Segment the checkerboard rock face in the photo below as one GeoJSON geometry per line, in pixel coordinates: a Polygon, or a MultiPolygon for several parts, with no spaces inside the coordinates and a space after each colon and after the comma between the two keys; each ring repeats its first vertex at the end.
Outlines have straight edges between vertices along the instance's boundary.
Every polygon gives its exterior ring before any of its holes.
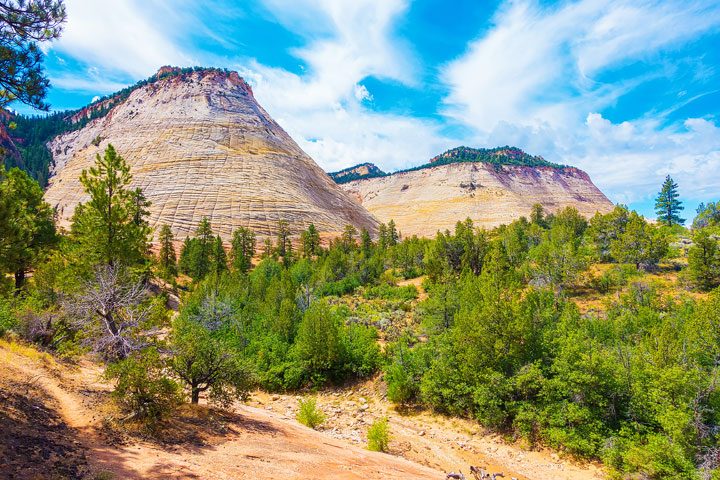
{"type": "Polygon", "coordinates": [[[176,237],[181,240],[193,232],[203,217],[209,217],[214,231],[228,241],[233,231],[241,226],[250,228],[260,237],[275,235],[279,220],[287,220],[295,236],[312,222],[324,234],[336,235],[348,224],[374,231],[378,222],[350,195],[333,182],[326,174],[290,137],[256,101],[248,84],[234,72],[204,70],[162,78],[136,88],[125,100],[117,102],[107,114],[92,121],[79,130],[60,135],[49,143],[54,162],[45,198],[57,211],[60,225],[67,226],[77,205],[88,200],[79,181],[81,171],[92,166],[110,142],[130,166],[133,177],[133,187],[141,187],[150,203],[150,225],[158,230],[163,223],[170,225],[176,237]]]}
{"type": "Polygon", "coordinates": [[[507,166],[497,167],[488,163],[469,162],[433,166],[411,171],[395,173],[384,177],[360,179],[341,185],[356,198],[380,221],[387,222],[392,218],[404,237],[414,235],[432,237],[438,231],[453,230],[456,222],[471,218],[476,226],[490,228],[509,223],[523,215],[529,217],[533,204],[541,204],[547,212],[556,212],[568,206],[575,207],[583,216],[592,217],[596,212],[609,213],[615,206],[593,183],[587,173],[574,167],[520,166],[507,166]]]}

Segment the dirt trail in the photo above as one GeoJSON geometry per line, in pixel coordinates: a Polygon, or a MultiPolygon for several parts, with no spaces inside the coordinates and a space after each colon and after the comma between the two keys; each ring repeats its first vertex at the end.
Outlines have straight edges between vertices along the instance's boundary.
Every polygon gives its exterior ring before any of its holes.
{"type": "Polygon", "coordinates": [[[495,436],[483,434],[475,422],[443,417],[423,411],[399,412],[383,399],[382,382],[375,380],[351,387],[318,393],[318,404],[329,417],[321,432],[300,426],[295,419],[298,397],[255,392],[249,405],[238,405],[233,412],[223,413],[201,407],[184,411],[167,436],[172,441],[145,440],[136,436],[113,437],[102,424],[107,412],[102,409],[110,387],[100,380],[101,369],[86,361],[74,369],[33,359],[8,350],[0,342],[0,362],[7,367],[0,375],[0,393],[9,381],[31,383],[38,389],[34,396],[46,395],[45,404],[52,404],[74,435],[69,443],[94,473],[111,472],[114,479],[249,479],[264,478],[363,479],[414,478],[443,479],[448,471],[463,471],[469,479],[469,465],[481,466],[491,472],[503,472],[506,479],[561,480],[595,480],[603,478],[601,470],[594,466],[577,466],[548,452],[529,452],[508,444],[495,436]],[[366,451],[365,433],[370,423],[381,416],[389,417],[392,435],[391,455],[366,451]]]}
{"type": "MultiPolygon", "coordinates": [[[[594,464],[578,465],[549,451],[528,451],[505,442],[500,436],[484,433],[477,423],[469,420],[445,417],[423,410],[398,411],[383,398],[383,383],[376,379],[349,388],[319,392],[316,397],[319,408],[328,416],[322,430],[326,435],[360,445],[365,445],[367,428],[377,418],[388,417],[392,436],[391,453],[443,472],[461,471],[468,477],[470,465],[479,466],[493,473],[502,472],[507,480],[513,478],[535,480],[599,480],[605,478],[602,469],[594,464]]],[[[279,419],[294,419],[299,397],[287,395],[272,395],[256,391],[251,404],[264,409],[279,419]]]]}
{"type": "Polygon", "coordinates": [[[97,380],[99,371],[91,366],[83,365],[73,373],[58,365],[52,373],[36,361],[0,348],[5,364],[12,363],[13,375],[17,381],[31,381],[45,392],[58,409],[68,426],[76,432],[76,437],[87,451],[87,459],[93,473],[111,472],[116,479],[212,479],[305,478],[328,479],[419,478],[436,479],[445,477],[442,472],[390,455],[371,452],[288,421],[279,420],[262,410],[250,407],[241,408],[236,414],[221,415],[219,431],[206,431],[204,418],[185,426],[198,430],[192,441],[165,445],[135,439],[115,443],[104,435],[101,428],[102,416],[94,404],[104,388],[97,380]]]}

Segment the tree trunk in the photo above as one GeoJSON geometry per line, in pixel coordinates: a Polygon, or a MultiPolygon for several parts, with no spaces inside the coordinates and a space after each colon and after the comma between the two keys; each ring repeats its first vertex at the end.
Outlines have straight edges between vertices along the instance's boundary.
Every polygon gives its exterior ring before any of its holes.
{"type": "Polygon", "coordinates": [[[15,295],[19,294],[20,291],[23,287],[25,283],[25,278],[26,274],[25,269],[19,269],[14,273],[15,285],[15,295]]]}
{"type": "Polygon", "coordinates": [[[197,404],[199,403],[199,399],[200,389],[196,387],[192,387],[191,390],[191,403],[193,404],[197,404]]]}

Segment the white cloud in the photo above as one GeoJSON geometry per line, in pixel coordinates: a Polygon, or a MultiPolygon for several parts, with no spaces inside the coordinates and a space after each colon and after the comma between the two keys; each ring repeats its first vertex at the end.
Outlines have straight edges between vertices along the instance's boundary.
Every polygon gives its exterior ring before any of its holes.
{"type": "Polygon", "coordinates": [[[115,92],[127,86],[126,83],[117,82],[100,78],[95,78],[84,75],[53,75],[51,78],[51,86],[67,90],[89,93],[95,93],[106,94],[115,92]]]}
{"type": "Polygon", "coordinates": [[[356,84],[354,87],[354,96],[356,100],[361,101],[367,100],[372,101],[373,97],[365,86],[361,84],[356,84]]]}
{"type": "MultiPolygon", "coordinates": [[[[717,166],[719,131],[711,120],[693,119],[683,124],[663,125],[663,118],[678,107],[662,112],[648,112],[648,116],[614,123],[597,113],[617,103],[621,97],[646,81],[668,75],[663,53],[678,48],[705,32],[716,31],[720,26],[720,4],[709,2],[602,0],[582,0],[545,8],[530,0],[507,2],[494,16],[491,27],[480,37],[470,42],[465,53],[442,68],[440,78],[449,88],[443,111],[446,115],[474,129],[473,139],[482,145],[514,144],[558,162],[576,165],[587,170],[613,200],[628,202],[640,200],[655,190],[661,176],[671,173],[692,186],[687,193],[697,195],[706,190],[720,187],[720,170],[717,166]],[[639,61],[644,67],[640,74],[620,76],[617,82],[600,81],[603,73],[629,65],[639,61]],[[693,169],[708,173],[703,179],[694,178],[693,169]]],[[[677,103],[691,101],[683,98],[677,103]]]]}
{"type": "Polygon", "coordinates": [[[164,64],[188,64],[191,58],[173,40],[173,17],[169,16],[161,3],[136,0],[115,0],[111,3],[94,0],[66,0],[68,20],[60,40],[54,43],[52,48],[60,53],[69,55],[105,72],[123,73],[135,78],[148,77],[164,64]]]}
{"type": "Polygon", "coordinates": [[[448,147],[448,143],[439,132],[439,126],[432,122],[415,118],[375,112],[363,106],[363,102],[372,100],[372,95],[361,82],[367,76],[389,79],[408,85],[415,85],[415,60],[400,40],[393,36],[392,27],[408,6],[405,0],[362,0],[352,1],[318,0],[287,1],[269,0],[265,4],[281,23],[307,39],[307,46],[292,52],[308,66],[300,75],[276,68],[271,68],[254,61],[237,67],[252,84],[258,100],[268,111],[320,165],[330,171],[367,161],[377,163],[388,170],[415,165],[428,159],[440,149],[448,147]]]}

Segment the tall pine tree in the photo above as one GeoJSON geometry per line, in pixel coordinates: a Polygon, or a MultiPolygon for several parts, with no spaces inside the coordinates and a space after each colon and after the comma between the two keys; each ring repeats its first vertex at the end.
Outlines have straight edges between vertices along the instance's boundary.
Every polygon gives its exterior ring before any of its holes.
{"type": "Polygon", "coordinates": [[[52,209],[43,199],[43,192],[38,183],[22,170],[13,167],[7,174],[0,172],[0,218],[0,273],[7,271],[14,273],[16,292],[24,286],[27,270],[39,262],[43,253],[56,240],[52,209]]]}
{"type": "Polygon", "coordinates": [[[679,200],[678,186],[676,182],[668,175],[664,182],[661,190],[656,199],[655,208],[658,221],[669,226],[682,224],[686,221],[678,215],[684,208],[679,200]]]}
{"type": "Polygon", "coordinates": [[[234,270],[243,273],[248,272],[252,265],[252,259],[255,254],[256,244],[256,237],[254,232],[247,228],[241,227],[234,231],[231,246],[231,261],[234,270]]]}
{"type": "Polygon", "coordinates": [[[174,236],[169,226],[165,224],[161,228],[158,239],[160,247],[158,255],[158,259],[161,271],[165,275],[169,277],[173,277],[177,276],[177,260],[174,245],[174,236]]]}
{"type": "Polygon", "coordinates": [[[132,180],[129,167],[125,161],[116,151],[112,145],[108,145],[103,156],[97,155],[95,166],[83,171],[80,177],[80,181],[90,198],[89,202],[79,205],[75,210],[71,232],[73,238],[79,242],[83,256],[81,260],[111,266],[119,263],[127,265],[138,264],[145,260],[151,231],[146,220],[148,203],[142,196],[142,192],[129,187],[132,180]]]}

